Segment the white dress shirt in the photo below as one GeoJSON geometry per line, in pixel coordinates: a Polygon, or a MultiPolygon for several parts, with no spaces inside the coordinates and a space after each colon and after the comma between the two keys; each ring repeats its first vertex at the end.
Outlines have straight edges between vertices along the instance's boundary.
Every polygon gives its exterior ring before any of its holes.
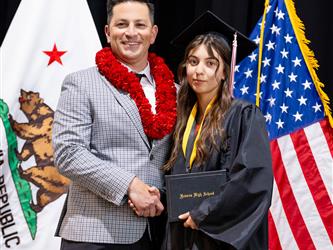
{"type": "Polygon", "coordinates": [[[124,63],[124,67],[125,65],[131,73],[132,72],[139,74],[144,74],[145,76],[146,77],[142,77],[140,82],[145,95],[151,105],[151,112],[152,110],[153,114],[156,114],[156,103],[155,90],[156,92],[155,82],[150,72],[150,67],[149,62],[146,67],[141,71],[139,72],[135,72],[130,68],[126,65],[124,63]]]}

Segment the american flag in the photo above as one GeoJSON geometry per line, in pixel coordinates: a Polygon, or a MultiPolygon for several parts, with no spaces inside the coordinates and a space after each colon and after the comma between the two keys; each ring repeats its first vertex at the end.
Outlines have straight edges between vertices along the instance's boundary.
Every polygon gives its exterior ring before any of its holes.
{"type": "Polygon", "coordinates": [[[259,45],[255,51],[236,66],[234,89],[235,96],[258,104],[266,119],[267,128],[271,142],[271,149],[273,160],[274,184],[272,202],[269,217],[269,235],[270,249],[321,249],[333,249],[333,157],[333,120],[328,105],[328,98],[322,90],[323,85],[319,80],[316,73],[318,65],[313,53],[307,46],[308,41],[305,37],[303,24],[298,17],[292,0],[267,0],[265,6],[265,12],[249,37],[259,45]],[[258,62],[262,63],[258,70],[258,62]]]}

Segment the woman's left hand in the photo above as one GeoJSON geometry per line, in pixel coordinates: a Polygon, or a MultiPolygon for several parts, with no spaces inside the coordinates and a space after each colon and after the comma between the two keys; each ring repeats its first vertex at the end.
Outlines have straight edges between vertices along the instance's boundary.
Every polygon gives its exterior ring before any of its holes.
{"type": "Polygon", "coordinates": [[[197,225],[195,223],[192,219],[189,212],[182,214],[177,217],[181,220],[185,220],[184,224],[183,224],[185,228],[190,228],[196,230],[198,229],[197,225]]]}

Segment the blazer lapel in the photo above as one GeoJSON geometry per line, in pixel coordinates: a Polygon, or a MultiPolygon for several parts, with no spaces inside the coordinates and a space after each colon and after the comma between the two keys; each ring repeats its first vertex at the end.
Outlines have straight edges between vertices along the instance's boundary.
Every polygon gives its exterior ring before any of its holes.
{"type": "Polygon", "coordinates": [[[110,89],[114,96],[117,100],[119,104],[123,107],[127,114],[130,118],[137,129],[142,138],[146,144],[148,148],[151,148],[149,141],[144,131],[142,124],[140,115],[137,107],[134,101],[130,97],[128,93],[122,91],[118,91],[104,76],[101,76],[104,81],[110,89]]]}

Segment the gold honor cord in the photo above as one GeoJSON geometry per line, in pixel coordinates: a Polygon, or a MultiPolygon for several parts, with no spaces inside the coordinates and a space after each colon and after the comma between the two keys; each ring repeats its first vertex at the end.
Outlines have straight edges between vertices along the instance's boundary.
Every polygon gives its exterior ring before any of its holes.
{"type": "MultiPolygon", "coordinates": [[[[198,104],[196,103],[193,107],[189,117],[187,123],[183,138],[182,147],[185,158],[186,156],[186,150],[189,139],[189,137],[197,112],[197,108],[198,104]]],[[[202,128],[203,123],[208,112],[211,108],[213,104],[216,99],[216,97],[214,97],[210,102],[206,108],[205,112],[200,124],[199,130],[195,138],[195,140],[193,144],[193,148],[190,157],[190,162],[189,167],[191,170],[193,162],[196,157],[196,145],[197,141],[200,136],[202,128]]]]}

